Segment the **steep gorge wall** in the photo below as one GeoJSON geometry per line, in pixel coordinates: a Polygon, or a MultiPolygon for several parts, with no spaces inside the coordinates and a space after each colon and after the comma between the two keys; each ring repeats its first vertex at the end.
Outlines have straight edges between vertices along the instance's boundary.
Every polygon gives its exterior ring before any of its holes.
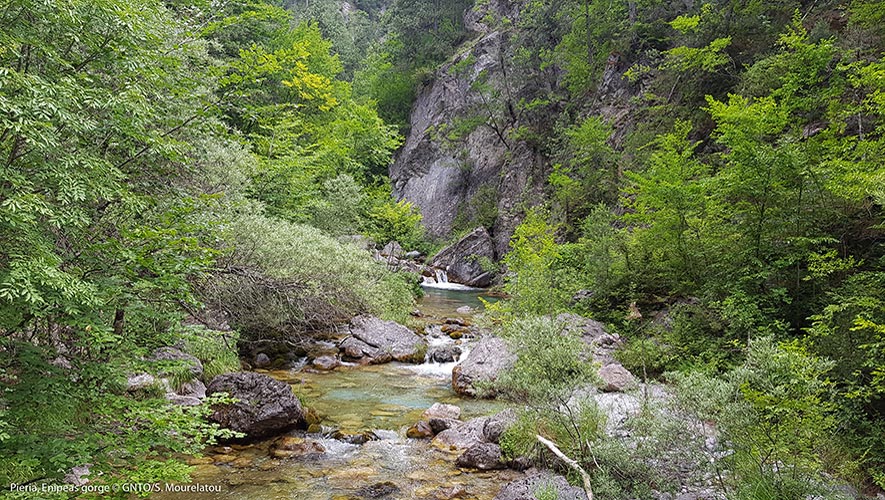
{"type": "MultiPolygon", "coordinates": [[[[455,232],[473,228],[463,226],[464,212],[473,203],[494,203],[498,215],[489,225],[498,258],[507,251],[509,240],[528,207],[544,201],[544,184],[551,168],[536,133],[534,139],[518,139],[514,132],[525,126],[547,134],[561,109],[556,106],[548,107],[540,114],[521,111],[519,104],[557,94],[562,73],[553,68],[543,73],[524,69],[513,63],[521,2],[494,0],[465,14],[465,24],[473,36],[420,90],[412,110],[408,137],[389,171],[395,197],[413,203],[420,211],[429,236],[438,240],[449,239],[455,232]],[[506,23],[489,23],[489,19],[508,19],[506,23]]],[[[621,61],[614,59],[609,65],[591,102],[585,103],[587,112],[604,116],[619,130],[628,122],[630,89],[622,77],[624,68],[621,61]]]]}
{"type": "MultiPolygon", "coordinates": [[[[506,134],[520,123],[506,110],[508,101],[537,94],[537,89],[524,78],[508,74],[507,62],[509,58],[506,33],[489,27],[480,20],[485,14],[481,11],[468,11],[465,21],[474,38],[454,57],[437,71],[433,79],[420,90],[411,115],[410,132],[390,171],[395,196],[415,204],[422,214],[428,234],[437,240],[450,237],[458,216],[479,192],[493,193],[498,215],[490,230],[499,256],[506,251],[509,239],[520,219],[521,203],[540,199],[546,162],[535,147],[523,141],[510,140],[506,134]],[[476,123],[480,116],[486,118],[485,123],[476,123]]],[[[516,16],[516,7],[506,2],[486,6],[500,16],[516,16]]]]}

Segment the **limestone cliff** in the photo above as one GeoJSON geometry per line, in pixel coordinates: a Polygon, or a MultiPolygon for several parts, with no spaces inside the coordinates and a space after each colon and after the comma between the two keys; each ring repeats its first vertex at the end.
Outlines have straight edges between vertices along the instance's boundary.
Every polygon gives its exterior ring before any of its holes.
{"type": "MultiPolygon", "coordinates": [[[[420,90],[411,115],[410,132],[390,171],[395,196],[415,204],[421,212],[429,235],[438,239],[449,238],[460,213],[484,192],[495,206],[497,217],[488,224],[498,255],[504,253],[513,230],[520,220],[520,202],[539,198],[544,177],[544,160],[534,146],[511,138],[511,132],[520,125],[520,117],[513,112],[512,103],[521,98],[531,99],[538,90],[534,80],[510,74],[508,36],[503,30],[491,28],[479,20],[486,14],[480,11],[467,11],[465,23],[472,31],[472,38],[459,53],[437,71],[433,79],[420,90]]],[[[484,9],[492,9],[497,16],[518,16],[513,2],[492,2],[484,9]]]]}
{"type": "MultiPolygon", "coordinates": [[[[471,38],[419,91],[411,113],[409,133],[390,170],[395,197],[414,203],[421,212],[429,236],[436,239],[446,239],[459,232],[483,225],[490,231],[498,258],[506,253],[511,235],[521,220],[526,207],[542,202],[549,163],[542,153],[543,141],[522,138],[518,131],[526,129],[550,131],[556,116],[561,110],[555,102],[540,113],[528,111],[519,104],[556,94],[561,74],[556,68],[543,72],[529,72],[513,62],[517,41],[520,1],[493,0],[465,13],[465,24],[471,31],[471,38]],[[482,220],[470,219],[471,211],[477,211],[477,204],[493,216],[482,220]]],[[[604,116],[619,130],[629,117],[627,101],[631,93],[622,77],[625,64],[613,56],[592,99],[580,105],[586,112],[604,116]]]]}

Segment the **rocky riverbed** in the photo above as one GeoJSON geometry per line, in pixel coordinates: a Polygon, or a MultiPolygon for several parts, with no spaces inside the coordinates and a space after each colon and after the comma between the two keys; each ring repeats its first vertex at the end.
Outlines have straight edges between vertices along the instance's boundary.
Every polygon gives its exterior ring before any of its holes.
{"type": "MultiPolygon", "coordinates": [[[[307,368],[271,371],[256,370],[288,384],[310,412],[307,416],[308,430],[295,430],[256,443],[220,445],[207,450],[204,456],[189,459],[195,467],[192,475],[194,483],[220,485],[222,493],[163,493],[156,498],[180,499],[272,499],[337,500],[371,498],[492,500],[504,484],[521,477],[522,473],[511,470],[480,471],[458,465],[457,460],[464,450],[440,445],[432,440],[407,438],[408,428],[422,419],[422,413],[437,402],[460,407],[462,421],[502,411],[503,406],[500,402],[464,397],[452,391],[451,377],[454,361],[445,360],[416,364],[394,362],[382,364],[345,363],[330,371],[307,368]]],[[[438,338],[428,334],[429,349],[467,344],[466,339],[454,339],[442,330],[462,331],[472,313],[483,309],[478,292],[457,292],[429,289],[420,306],[421,317],[440,330],[438,338]]]]}

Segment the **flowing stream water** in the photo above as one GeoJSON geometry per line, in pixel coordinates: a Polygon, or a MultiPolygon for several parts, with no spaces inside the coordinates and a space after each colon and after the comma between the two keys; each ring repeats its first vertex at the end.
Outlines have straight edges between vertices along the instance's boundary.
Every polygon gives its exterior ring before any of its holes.
{"type": "MultiPolygon", "coordinates": [[[[499,402],[461,398],[451,390],[451,370],[455,363],[412,365],[392,363],[372,366],[343,366],[327,374],[298,371],[268,372],[272,376],[290,383],[305,403],[321,416],[324,433],[291,432],[289,436],[319,446],[322,452],[278,460],[269,453],[272,441],[247,445],[221,446],[208,450],[204,457],[190,460],[195,467],[192,477],[195,484],[216,485],[216,491],[201,493],[166,493],[156,496],[162,499],[258,499],[337,500],[371,498],[402,499],[459,499],[491,500],[503,484],[520,474],[510,471],[477,472],[460,470],[453,464],[458,454],[434,447],[429,440],[405,438],[406,429],[420,419],[421,413],[435,402],[455,404],[462,408],[462,420],[495,412],[502,408],[499,402]],[[332,428],[350,434],[373,432],[377,439],[358,445],[327,437],[332,428]]],[[[469,305],[474,311],[482,308],[481,291],[459,291],[427,287],[419,305],[423,317],[441,320],[448,317],[471,315],[458,308],[469,305]]]]}

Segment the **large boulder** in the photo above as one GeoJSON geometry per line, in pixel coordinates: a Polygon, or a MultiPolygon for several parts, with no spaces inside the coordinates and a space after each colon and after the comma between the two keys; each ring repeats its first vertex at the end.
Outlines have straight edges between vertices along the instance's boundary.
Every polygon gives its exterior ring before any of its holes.
{"type": "Polygon", "coordinates": [[[535,500],[538,496],[538,492],[551,489],[556,492],[556,498],[559,500],[587,500],[586,493],[580,488],[570,485],[563,476],[551,474],[547,472],[528,476],[524,478],[513,481],[504,486],[494,498],[494,500],[535,500]]]}
{"type": "Polygon", "coordinates": [[[360,316],[353,319],[350,326],[350,335],[339,346],[345,357],[371,364],[377,364],[389,362],[394,360],[404,362],[419,363],[424,361],[424,357],[427,350],[427,343],[407,327],[391,321],[385,321],[372,316],[360,316]]]}
{"type": "MultiPolygon", "coordinates": [[[[477,396],[477,383],[491,383],[504,371],[512,367],[517,357],[510,351],[506,342],[502,338],[491,336],[485,336],[472,348],[464,360],[453,368],[452,385],[454,391],[462,395],[477,396]]],[[[495,394],[489,388],[484,395],[491,397],[495,394]]]]}
{"type": "Polygon", "coordinates": [[[209,419],[226,428],[244,433],[250,438],[266,437],[295,426],[304,426],[304,410],[289,385],[265,375],[252,372],[236,372],[217,376],[208,384],[207,395],[224,392],[239,401],[231,404],[215,405],[209,419]]]}
{"type": "Polygon", "coordinates": [[[430,266],[445,270],[449,281],[475,287],[486,287],[490,285],[493,277],[492,273],[483,269],[483,261],[493,261],[495,257],[495,249],[494,244],[489,234],[483,226],[475,229],[455,243],[439,252],[430,262],[430,266]]]}

